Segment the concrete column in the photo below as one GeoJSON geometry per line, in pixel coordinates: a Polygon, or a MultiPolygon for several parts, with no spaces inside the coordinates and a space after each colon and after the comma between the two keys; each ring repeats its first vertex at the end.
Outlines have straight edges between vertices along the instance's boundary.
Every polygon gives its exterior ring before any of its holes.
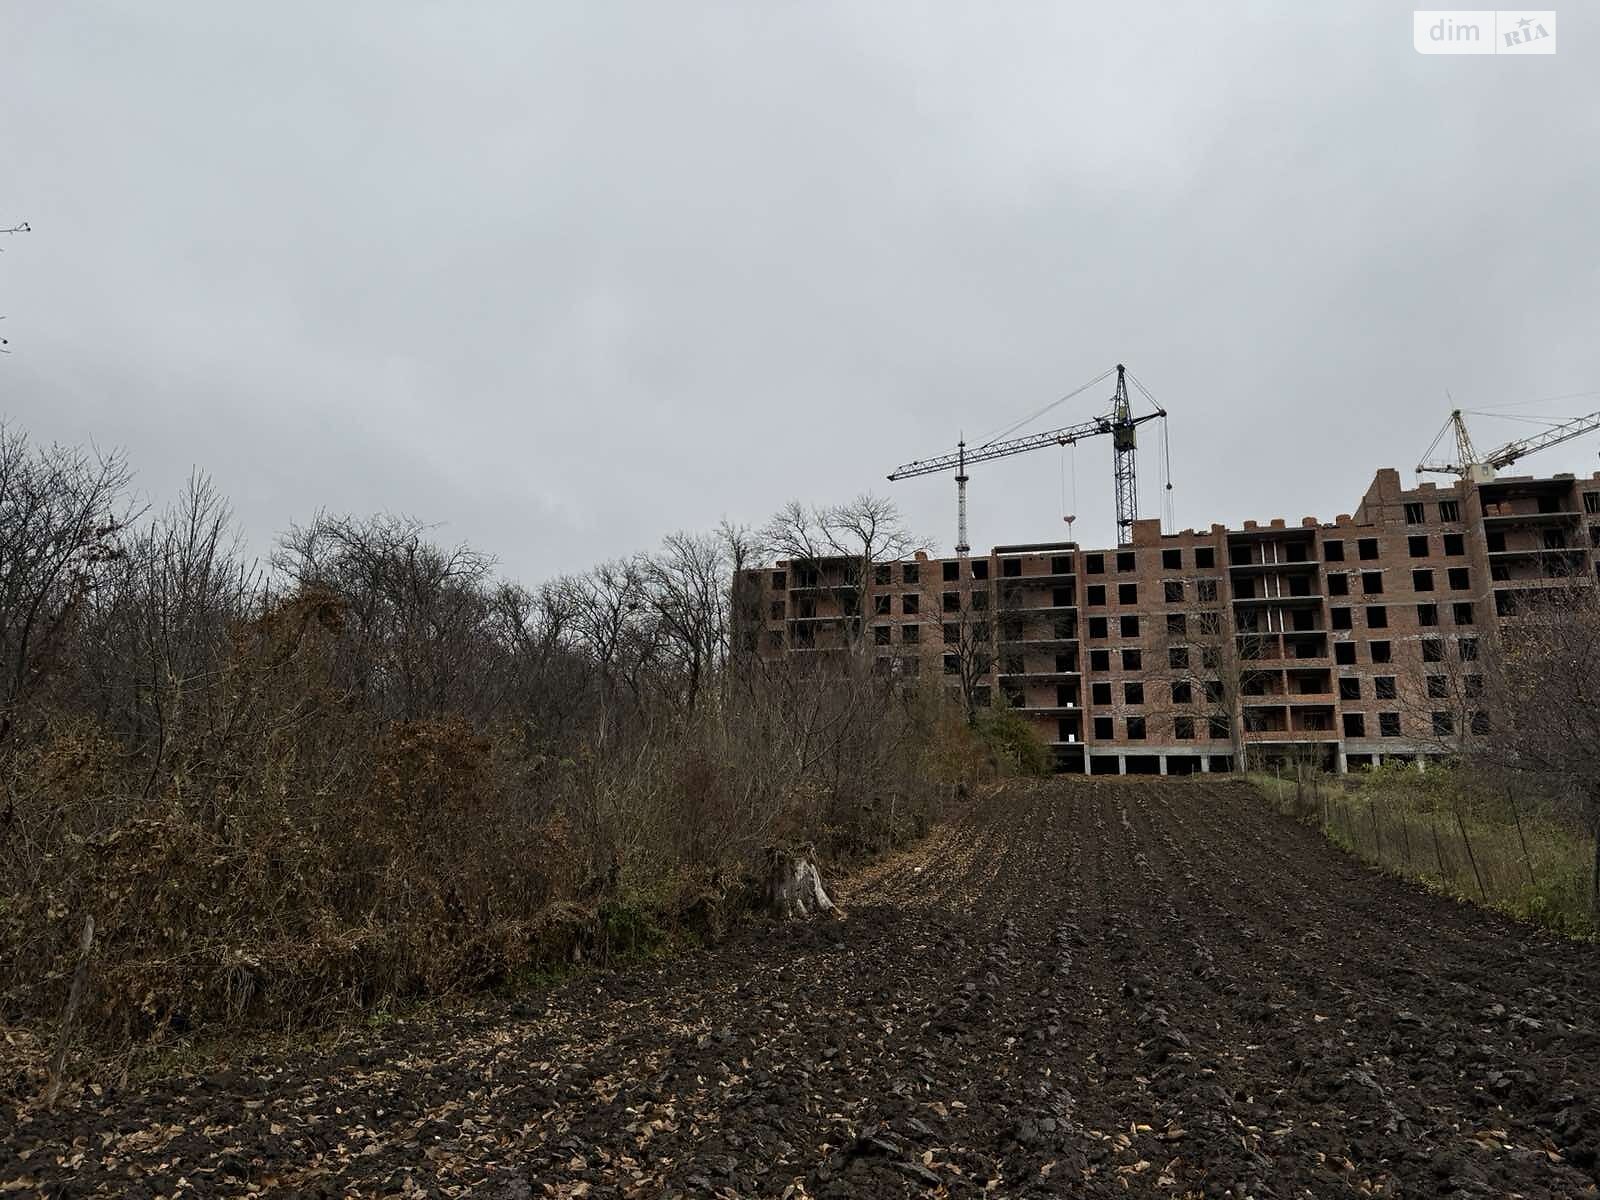
{"type": "Polygon", "coordinates": [[[1210,756],[1206,754],[1199,755],[1199,764],[1201,773],[1210,773],[1210,756]]]}
{"type": "Polygon", "coordinates": [[[1168,774],[1168,760],[1167,755],[1163,754],[1159,756],[1159,773],[1164,776],[1168,774]]]}
{"type": "Polygon", "coordinates": [[[1125,775],[1127,772],[1126,755],[1120,753],[1117,755],[1118,767],[1118,775],[1125,775]]]}
{"type": "Polygon", "coordinates": [[[1336,765],[1338,774],[1343,775],[1348,773],[1348,761],[1346,751],[1342,744],[1337,747],[1336,755],[1337,759],[1336,765]]]}

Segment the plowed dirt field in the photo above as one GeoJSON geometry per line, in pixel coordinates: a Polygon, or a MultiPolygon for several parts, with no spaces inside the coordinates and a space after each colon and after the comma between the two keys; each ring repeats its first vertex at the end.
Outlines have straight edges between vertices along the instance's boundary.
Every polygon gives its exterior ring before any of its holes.
{"type": "Polygon", "coordinates": [[[1266,807],[1242,782],[1198,780],[1060,781],[1008,787],[905,854],[840,883],[841,917],[794,926],[749,926],[721,945],[631,973],[579,977],[540,995],[364,1032],[327,1056],[259,1057],[134,1091],[86,1095],[71,1111],[0,1110],[0,1193],[141,1196],[193,1194],[666,1197],[1023,1196],[1300,1197],[1457,1195],[1567,1197],[1594,1194],[1600,1137],[1600,973],[1593,948],[1565,944],[1371,872],[1266,807]]]}

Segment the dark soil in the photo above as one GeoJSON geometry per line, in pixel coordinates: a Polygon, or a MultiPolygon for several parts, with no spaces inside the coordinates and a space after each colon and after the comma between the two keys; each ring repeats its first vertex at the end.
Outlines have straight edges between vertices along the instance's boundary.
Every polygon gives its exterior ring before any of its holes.
{"type": "Polygon", "coordinates": [[[330,1055],[255,1059],[125,1092],[86,1093],[53,1115],[22,1105],[0,1115],[0,1193],[127,1196],[272,1194],[536,1197],[1044,1195],[1128,1197],[1577,1196],[1594,1194],[1600,1138],[1600,979],[1593,953],[1372,873],[1267,807],[1236,781],[1063,781],[1013,787],[904,855],[841,883],[842,917],[745,929],[721,946],[630,973],[580,977],[545,993],[443,1018],[393,1023],[330,1055]]]}

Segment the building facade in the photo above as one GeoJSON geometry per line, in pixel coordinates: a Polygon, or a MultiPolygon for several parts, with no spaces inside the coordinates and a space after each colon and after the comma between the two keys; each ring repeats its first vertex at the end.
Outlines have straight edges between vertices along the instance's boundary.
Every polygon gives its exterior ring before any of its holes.
{"type": "Polygon", "coordinates": [[[1002,696],[1031,722],[1063,771],[1086,773],[1183,773],[1234,769],[1241,759],[1312,761],[1334,770],[1445,754],[1454,737],[1488,718],[1472,706],[1483,679],[1474,669],[1486,640],[1506,634],[1525,595],[1580,579],[1594,587],[1600,565],[1600,476],[1513,477],[1403,488],[1398,471],[1379,471],[1355,512],[1326,523],[1310,518],[1162,534],[1157,520],[1136,522],[1130,545],[1090,551],[1071,543],[995,546],[988,554],[861,564],[849,559],[775,563],[739,580],[739,646],[769,659],[806,655],[813,662],[853,649],[886,673],[941,685],[981,706],[1002,696]]]}

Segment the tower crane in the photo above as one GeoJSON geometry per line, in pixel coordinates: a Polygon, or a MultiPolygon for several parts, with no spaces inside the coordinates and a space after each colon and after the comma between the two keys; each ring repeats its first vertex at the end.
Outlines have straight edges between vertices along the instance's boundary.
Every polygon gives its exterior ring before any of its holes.
{"type": "MultiPolygon", "coordinates": [[[[1133,523],[1137,519],[1138,499],[1136,467],[1137,427],[1156,418],[1165,421],[1167,414],[1135,378],[1133,383],[1154,407],[1154,411],[1135,415],[1129,398],[1125,366],[1115,365],[1116,385],[1109,413],[1077,424],[1003,440],[992,439],[970,450],[963,437],[956,450],[933,458],[905,463],[887,476],[890,482],[955,469],[958,498],[958,533],[956,549],[959,556],[969,553],[966,500],[967,466],[1051,446],[1068,446],[1091,436],[1110,435],[1113,443],[1116,514],[1119,544],[1131,541],[1133,523]]],[[[1020,423],[1026,423],[1111,376],[1108,370],[1020,423]]],[[[1172,490],[1169,478],[1165,489],[1172,490]]]]}
{"type": "Polygon", "coordinates": [[[1418,473],[1452,474],[1474,482],[1485,482],[1495,478],[1497,471],[1511,465],[1526,455],[1573,439],[1600,428],[1600,411],[1566,420],[1527,438],[1515,440],[1486,453],[1477,451],[1468,431],[1462,410],[1455,409],[1425,453],[1424,460],[1416,469],[1418,473]],[[1453,433],[1456,446],[1456,461],[1450,463],[1425,461],[1448,435],[1453,433]]]}

